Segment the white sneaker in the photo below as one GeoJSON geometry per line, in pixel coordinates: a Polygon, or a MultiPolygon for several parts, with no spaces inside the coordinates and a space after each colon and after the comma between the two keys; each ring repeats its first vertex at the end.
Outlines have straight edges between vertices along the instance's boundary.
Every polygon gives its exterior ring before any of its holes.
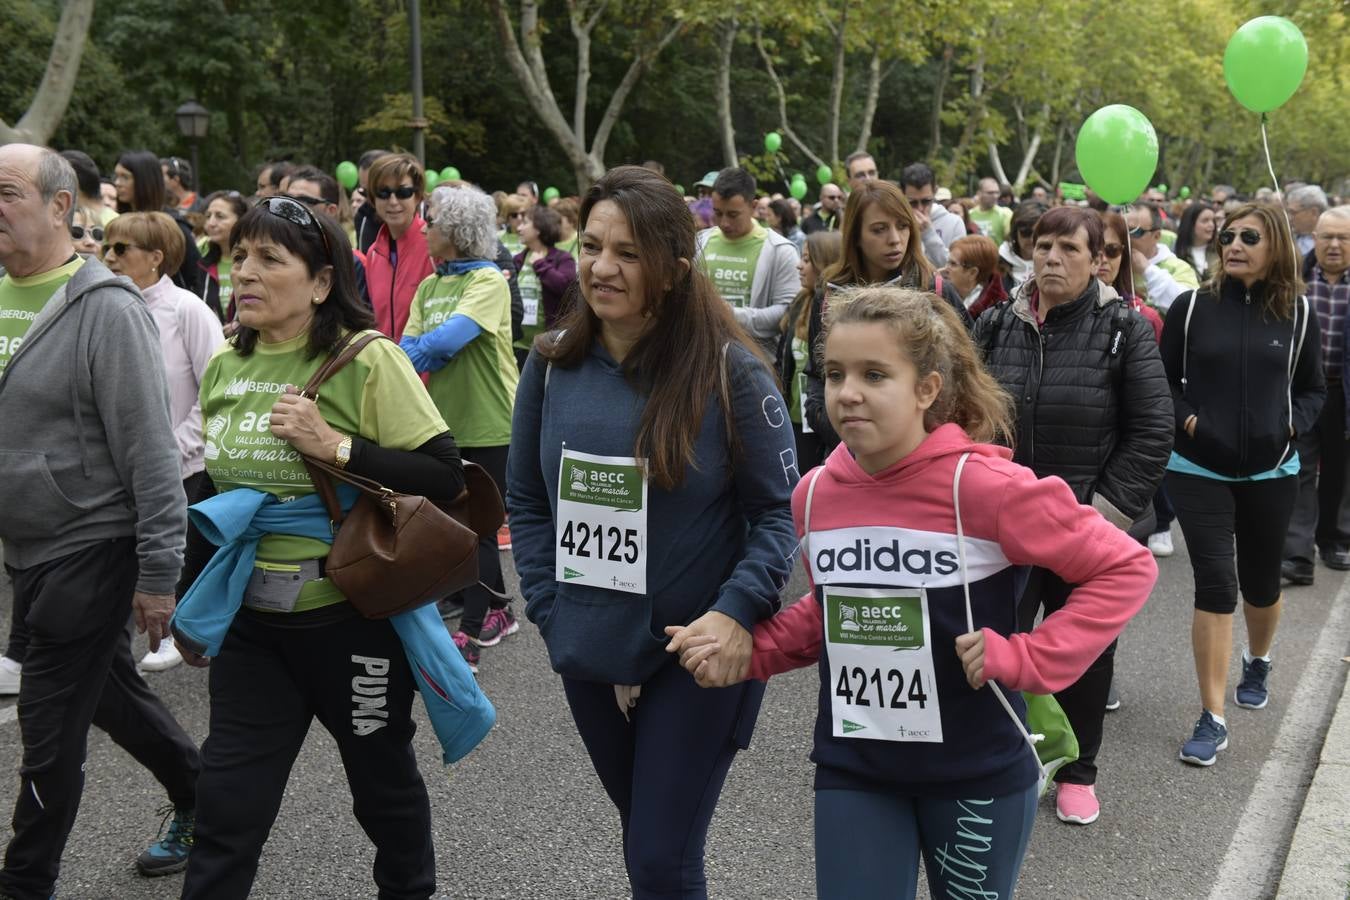
{"type": "Polygon", "coordinates": [[[0,656],[0,696],[13,696],[18,694],[20,689],[21,664],[5,656],[0,656]]]}
{"type": "Polygon", "coordinates": [[[1170,531],[1164,531],[1150,535],[1147,542],[1148,548],[1153,556],[1160,558],[1170,557],[1174,552],[1174,548],[1170,531]]]}
{"type": "Polygon", "coordinates": [[[148,652],[139,663],[139,668],[145,671],[164,671],[180,664],[184,660],[171,638],[162,640],[158,652],[148,652]]]}

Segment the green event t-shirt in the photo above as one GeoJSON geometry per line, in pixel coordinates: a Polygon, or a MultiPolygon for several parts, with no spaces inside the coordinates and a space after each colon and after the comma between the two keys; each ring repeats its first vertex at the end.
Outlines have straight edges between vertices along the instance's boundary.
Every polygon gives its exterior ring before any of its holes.
{"type": "MultiPolygon", "coordinates": [[[[210,360],[201,382],[200,395],[204,427],[206,468],[218,491],[251,487],[285,500],[314,493],[313,483],[297,451],[270,431],[270,412],[288,384],[301,388],[327,359],[326,353],[307,359],[307,334],[272,345],[259,341],[250,357],[240,356],[228,342],[210,360]]],[[[390,340],[375,340],[319,389],[319,406],[327,423],[342,434],[358,435],[382,447],[410,451],[449,429],[432,403],[405,354],[390,340]]],[[[322,541],[291,535],[269,534],[258,543],[259,562],[292,563],[326,557],[330,546],[322,541]]],[[[300,593],[295,612],[338,603],[344,598],[326,578],[309,582],[300,593]]]]}
{"type": "Polygon", "coordinates": [[[766,239],[766,230],[757,222],[748,235],[733,241],[726,238],[720,229],[715,229],[706,244],[701,258],[704,270],[713,281],[723,299],[735,307],[745,307],[750,300],[755,270],[766,239]]]}
{"type": "Polygon", "coordinates": [[[232,281],[231,277],[232,267],[232,261],[230,257],[223,256],[217,263],[217,278],[219,286],[219,303],[220,315],[224,316],[228,313],[232,294],[232,281]]]}
{"type": "Polygon", "coordinates": [[[22,278],[7,274],[0,278],[0,375],[4,372],[13,354],[17,352],[37,316],[55,292],[67,283],[84,262],[84,257],[77,257],[57,268],[41,274],[22,278]]]}
{"type": "Polygon", "coordinates": [[[522,326],[522,337],[514,343],[514,347],[527,351],[532,347],[535,337],[543,331],[545,326],[541,283],[529,259],[527,254],[517,275],[517,286],[521,297],[523,309],[522,326]]]}
{"type": "Polygon", "coordinates": [[[997,205],[987,211],[977,207],[969,211],[969,216],[984,235],[990,238],[997,244],[1002,244],[1008,237],[1008,233],[1011,226],[1012,211],[1005,207],[997,205]]]}
{"type": "Polygon", "coordinates": [[[443,367],[430,375],[427,388],[460,447],[493,447],[509,445],[513,405],[519,376],[512,347],[510,289],[501,271],[494,267],[473,269],[462,275],[445,277],[433,274],[420,284],[412,300],[404,335],[415,337],[433,331],[456,313],[474,320],[482,331],[443,367]]]}

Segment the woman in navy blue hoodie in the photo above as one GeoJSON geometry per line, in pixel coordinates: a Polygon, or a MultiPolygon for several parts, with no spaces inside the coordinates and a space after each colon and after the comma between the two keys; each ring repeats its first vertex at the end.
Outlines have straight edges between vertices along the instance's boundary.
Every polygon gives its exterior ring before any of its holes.
{"type": "Polygon", "coordinates": [[[538,625],[597,774],[620,814],[625,862],[634,898],[706,898],[702,845],[735,750],[746,748],[764,689],[754,682],[705,692],[665,649],[664,627],[688,624],[688,632],[716,636],[728,668],[748,662],[754,625],[777,611],[796,543],[789,504],[797,474],[789,416],[773,376],[706,277],[695,266],[695,223],[678,193],[661,177],[640,167],[619,167],[593,185],[580,207],[580,296],[555,331],[539,336],[522,375],[515,403],[507,491],[515,558],[528,618],[538,625]]]}

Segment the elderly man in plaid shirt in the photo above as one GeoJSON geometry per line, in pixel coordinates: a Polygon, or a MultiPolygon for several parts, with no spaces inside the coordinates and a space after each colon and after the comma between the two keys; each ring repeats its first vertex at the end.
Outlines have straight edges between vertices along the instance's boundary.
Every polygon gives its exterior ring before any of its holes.
{"type": "Polygon", "coordinates": [[[1299,496],[1285,543],[1283,575],[1290,583],[1310,585],[1314,580],[1314,545],[1326,566],[1338,570],[1350,570],[1350,460],[1345,389],[1343,384],[1347,331],[1346,318],[1350,305],[1350,205],[1331,208],[1320,215],[1313,233],[1313,253],[1306,255],[1303,272],[1308,297],[1319,320],[1328,396],[1315,429],[1295,439],[1301,464],[1299,496]]]}

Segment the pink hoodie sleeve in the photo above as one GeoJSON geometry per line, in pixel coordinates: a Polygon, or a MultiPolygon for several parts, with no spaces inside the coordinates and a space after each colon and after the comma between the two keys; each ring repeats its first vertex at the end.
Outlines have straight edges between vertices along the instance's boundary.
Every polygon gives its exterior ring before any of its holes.
{"type": "MultiPolygon", "coordinates": [[[[796,603],[773,616],[758,623],[753,630],[753,647],[749,678],[766,681],[770,676],[811,665],[818,661],[822,639],[823,625],[822,611],[814,593],[815,588],[808,565],[807,572],[810,591],[796,603]]],[[[793,492],[792,505],[795,532],[800,540],[804,532],[804,506],[810,475],[801,479],[793,492]]]]}
{"type": "Polygon", "coordinates": [[[756,625],[753,632],[753,650],[748,678],[766,681],[773,675],[812,665],[818,661],[822,639],[822,611],[813,593],[803,596],[798,602],[756,625]]]}
{"type": "Polygon", "coordinates": [[[1074,588],[1062,609],[1050,615],[1031,634],[1017,633],[1006,638],[985,627],[985,678],[995,679],[1015,689],[1045,694],[1069,687],[1108,646],[1147,600],[1157,577],[1157,567],[1149,551],[1088,506],[1080,505],[1067,485],[1057,477],[1037,479],[1031,471],[1020,467],[1006,479],[997,514],[998,541],[1010,563],[1038,565],[1054,572],[1074,588]]]}

